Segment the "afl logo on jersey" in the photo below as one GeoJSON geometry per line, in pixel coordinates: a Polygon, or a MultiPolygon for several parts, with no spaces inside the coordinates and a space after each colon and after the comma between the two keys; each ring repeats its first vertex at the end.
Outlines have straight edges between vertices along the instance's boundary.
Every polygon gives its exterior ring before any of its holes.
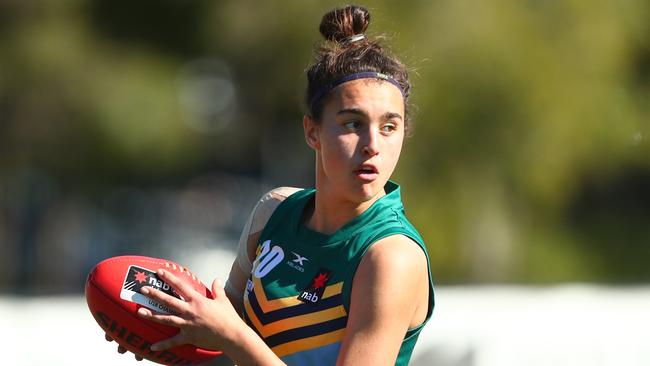
{"type": "Polygon", "coordinates": [[[284,252],[282,248],[276,245],[271,247],[271,240],[266,240],[258,249],[258,254],[253,264],[252,274],[257,278],[261,278],[265,276],[280,263],[284,260],[284,252]]]}

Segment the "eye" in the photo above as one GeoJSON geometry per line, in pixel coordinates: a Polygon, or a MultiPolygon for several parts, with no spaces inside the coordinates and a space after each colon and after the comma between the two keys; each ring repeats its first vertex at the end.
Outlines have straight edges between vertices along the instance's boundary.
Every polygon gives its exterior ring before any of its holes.
{"type": "Polygon", "coordinates": [[[381,131],[384,132],[389,133],[394,131],[397,129],[397,125],[394,123],[387,123],[383,125],[382,124],[381,131]]]}
{"type": "Polygon", "coordinates": [[[361,125],[361,123],[357,120],[349,120],[351,121],[347,121],[342,125],[348,130],[353,131],[357,131],[361,125]]]}

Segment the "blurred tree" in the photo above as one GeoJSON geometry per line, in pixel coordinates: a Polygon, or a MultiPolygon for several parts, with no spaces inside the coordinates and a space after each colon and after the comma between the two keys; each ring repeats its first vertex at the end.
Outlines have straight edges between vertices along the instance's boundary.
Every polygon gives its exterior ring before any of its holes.
{"type": "MultiPolygon", "coordinates": [[[[641,2],[614,3],[494,1],[488,2],[431,2],[410,22],[418,28],[415,50],[428,62],[420,70],[421,91],[417,94],[420,113],[416,134],[400,175],[417,199],[415,220],[431,241],[434,265],[457,280],[500,281],[617,280],[616,272],[636,273],[635,280],[648,279],[648,272],[631,258],[642,253],[630,249],[627,260],[608,262],[608,252],[616,250],[616,241],[601,240],[602,250],[594,250],[594,243],[584,239],[583,230],[566,219],[566,211],[591,183],[584,181],[602,176],[618,175],[625,162],[637,161],[631,179],[643,177],[648,168],[648,100],[629,87],[629,79],[643,83],[643,66],[639,35],[647,34],[648,6],[641,2]],[[420,168],[423,161],[429,162],[429,169],[420,168]]],[[[630,221],[630,240],[646,247],[649,242],[648,229],[630,221]]],[[[646,208],[633,214],[642,221],[650,217],[646,208]]],[[[613,230],[617,223],[605,221],[598,224],[613,230]]],[[[646,181],[638,179],[636,186],[648,185],[646,181]]],[[[616,201],[622,198],[614,195],[607,199],[616,201]]]]}
{"type": "MultiPolygon", "coordinates": [[[[413,67],[415,128],[395,177],[404,187],[407,210],[429,245],[436,279],[441,282],[492,281],[554,282],[559,281],[649,281],[650,269],[644,262],[649,250],[650,125],[650,5],[642,0],[619,2],[549,1],[416,1],[405,4],[379,0],[367,2],[373,16],[370,33],[388,33],[387,43],[413,67]]],[[[276,2],[242,1],[151,1],[13,0],[0,3],[0,190],[0,245],[7,246],[17,223],[7,182],[18,182],[25,171],[37,171],[53,180],[60,198],[68,194],[101,203],[108,193],[125,185],[149,191],[165,185],[180,185],[207,171],[222,171],[254,177],[270,185],[306,185],[312,181],[312,152],[304,145],[301,128],[303,73],[319,35],[317,29],[322,14],[338,2],[313,0],[276,2]]]]}

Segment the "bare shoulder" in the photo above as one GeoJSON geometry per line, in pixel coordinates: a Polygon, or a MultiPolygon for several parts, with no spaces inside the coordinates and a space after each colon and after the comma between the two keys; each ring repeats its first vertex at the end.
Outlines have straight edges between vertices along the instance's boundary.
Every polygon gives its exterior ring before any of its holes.
{"type": "Polygon", "coordinates": [[[427,271],[427,259],[424,251],[419,245],[407,236],[398,234],[386,237],[377,241],[370,247],[362,260],[361,264],[381,273],[390,272],[388,273],[401,272],[414,272],[427,271]]]}
{"type": "Polygon", "coordinates": [[[397,301],[398,299],[392,296],[399,293],[406,298],[412,298],[418,294],[424,297],[428,292],[428,264],[426,254],[420,246],[408,237],[399,234],[384,238],[374,243],[363,257],[355,274],[354,279],[353,292],[363,293],[363,296],[383,302],[397,301]]]}
{"type": "MultiPolygon", "coordinates": [[[[390,309],[402,309],[405,323],[410,327],[414,327],[420,324],[425,320],[428,311],[429,283],[428,263],[426,254],[419,244],[406,236],[398,234],[384,238],[374,243],[362,259],[354,278],[353,296],[357,294],[356,299],[363,299],[364,306],[390,309]]],[[[395,320],[395,314],[390,316],[395,320]]]]}

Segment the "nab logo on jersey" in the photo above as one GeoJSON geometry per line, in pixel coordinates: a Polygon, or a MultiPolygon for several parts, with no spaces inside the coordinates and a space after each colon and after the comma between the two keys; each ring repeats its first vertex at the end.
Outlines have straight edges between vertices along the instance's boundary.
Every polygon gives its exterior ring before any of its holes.
{"type": "Polygon", "coordinates": [[[332,271],[322,268],[321,268],[314,277],[306,289],[298,296],[298,300],[308,303],[316,304],[322,299],[327,283],[331,277],[332,271]]]}

